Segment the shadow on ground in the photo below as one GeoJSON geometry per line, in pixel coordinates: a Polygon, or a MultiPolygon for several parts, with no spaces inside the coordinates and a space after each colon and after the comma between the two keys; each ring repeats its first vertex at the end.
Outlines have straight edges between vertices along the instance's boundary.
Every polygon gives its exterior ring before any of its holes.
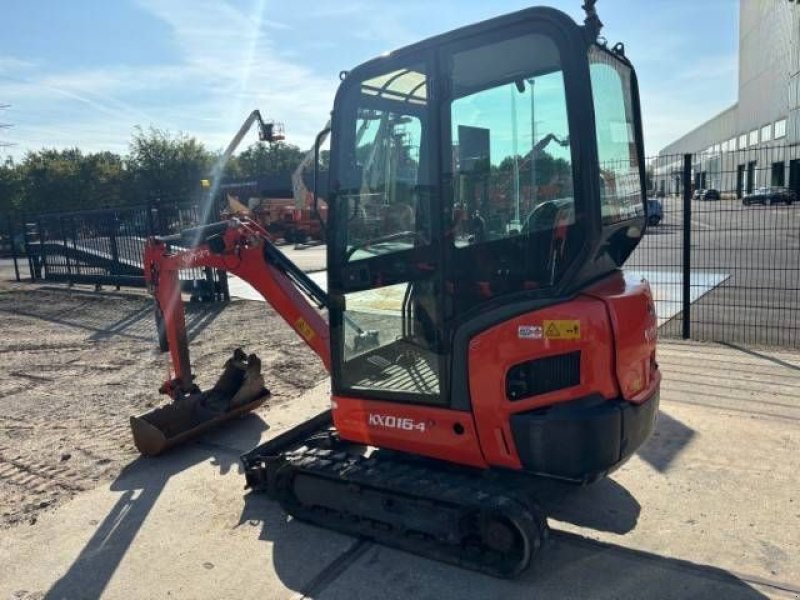
{"type": "MultiPolygon", "coordinates": [[[[739,576],[719,568],[630,549],[562,531],[555,531],[533,568],[516,581],[501,580],[459,569],[355,538],[349,541],[347,537],[288,519],[278,505],[262,494],[247,493],[241,498],[242,510],[237,527],[252,527],[265,542],[264,555],[271,553],[272,568],[283,585],[297,593],[323,599],[396,598],[510,598],[553,597],[630,598],[711,598],[758,599],[766,597],[739,576]],[[341,548],[322,561],[322,548],[341,548]]],[[[158,459],[138,459],[126,467],[111,487],[122,494],[68,570],[47,593],[46,598],[100,598],[171,477],[199,463],[208,461],[223,474],[239,468],[239,452],[257,445],[266,425],[253,414],[220,432],[158,459]]],[[[538,490],[544,510],[555,519],[587,529],[623,535],[635,528],[642,507],[626,488],[609,478],[587,487],[578,487],[551,483],[538,490]]],[[[681,437],[690,437],[676,421],[662,418],[660,428],[681,437]]],[[[658,464],[669,464],[668,451],[661,448],[651,460],[658,464]]],[[[171,530],[163,543],[180,544],[171,530]]],[[[264,597],[278,597],[278,590],[264,590],[264,597]]]]}
{"type": "MultiPolygon", "coordinates": [[[[214,442],[221,436],[235,433],[238,444],[247,447],[258,445],[262,432],[268,427],[259,417],[250,414],[229,425],[229,430],[207,436],[199,442],[178,449],[158,458],[139,457],[125,467],[111,486],[111,490],[122,493],[114,507],[98,525],[95,532],[68,570],[52,587],[44,597],[50,599],[79,598],[99,598],[105,589],[159,497],[172,477],[193,466],[209,460],[223,475],[238,467],[240,452],[234,448],[214,442]]],[[[165,535],[165,544],[180,542],[174,531],[165,535]]]]}
{"type": "MultiPolygon", "coordinates": [[[[32,290],[15,290],[6,294],[12,301],[12,308],[0,311],[26,316],[52,323],[84,330],[89,333],[88,340],[95,341],[119,337],[149,342],[156,339],[152,300],[144,296],[110,292],[93,292],[62,287],[43,286],[32,290]],[[99,299],[111,297],[127,300],[126,304],[115,305],[112,310],[98,310],[93,303],[99,299]],[[52,302],[46,301],[41,292],[57,297],[67,305],[60,311],[54,311],[52,302]]],[[[186,303],[185,310],[187,334],[190,342],[215,320],[228,305],[223,302],[209,303],[186,303]]]]}
{"type": "MultiPolygon", "coordinates": [[[[447,565],[355,538],[342,554],[314,577],[301,581],[297,578],[298,560],[305,561],[315,553],[315,546],[307,544],[316,538],[308,532],[315,529],[287,519],[277,506],[262,495],[250,494],[245,497],[241,523],[261,524],[260,539],[272,542],[274,571],[286,586],[308,597],[349,600],[380,597],[384,600],[412,598],[568,598],[725,598],[753,600],[767,598],[739,576],[722,569],[605,543],[564,531],[555,530],[532,569],[516,580],[502,580],[447,565]]],[[[553,518],[585,528],[624,534],[635,526],[640,510],[639,504],[626,489],[609,478],[589,487],[554,490],[544,503],[553,518]]],[[[321,535],[334,535],[317,529],[321,535]]]]}
{"type": "Polygon", "coordinates": [[[719,568],[598,542],[569,533],[554,532],[540,558],[532,568],[516,580],[500,580],[431,561],[381,546],[371,545],[359,555],[332,581],[314,591],[313,596],[321,600],[358,600],[379,597],[385,600],[405,598],[427,599],[456,598],[501,598],[509,600],[539,598],[648,599],[681,600],[688,598],[711,599],[758,600],[768,598],[739,576],[719,568]]]}
{"type": "Polygon", "coordinates": [[[657,419],[655,429],[649,440],[637,451],[637,455],[655,469],[662,473],[666,472],[674,461],[688,446],[696,434],[694,430],[660,409],[657,419]]]}

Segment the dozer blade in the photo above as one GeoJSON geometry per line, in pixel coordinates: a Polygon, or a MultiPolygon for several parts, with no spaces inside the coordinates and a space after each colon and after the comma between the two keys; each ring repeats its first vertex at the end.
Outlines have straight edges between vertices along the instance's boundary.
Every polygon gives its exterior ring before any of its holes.
{"type": "Polygon", "coordinates": [[[236,349],[231,358],[226,361],[223,372],[213,387],[206,391],[187,395],[179,398],[167,405],[138,416],[131,416],[130,421],[135,445],[142,455],[155,456],[169,449],[194,438],[233,418],[247,413],[259,407],[270,395],[261,373],[261,360],[254,354],[247,355],[240,349],[236,349]]]}

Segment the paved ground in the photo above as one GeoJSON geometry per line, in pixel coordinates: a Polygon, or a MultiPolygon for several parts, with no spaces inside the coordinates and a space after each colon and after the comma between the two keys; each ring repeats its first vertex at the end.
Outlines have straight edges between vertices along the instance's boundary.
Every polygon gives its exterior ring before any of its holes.
{"type": "Polygon", "coordinates": [[[4,531],[0,543],[0,597],[23,598],[164,598],[421,598],[800,598],[800,496],[796,475],[800,462],[800,354],[765,353],[725,346],[664,343],[659,352],[665,378],[657,432],[636,456],[610,479],[590,487],[566,490],[545,503],[555,534],[539,564],[522,579],[508,582],[470,573],[289,520],[266,498],[243,494],[237,455],[326,406],[325,384],[292,403],[270,407],[263,420],[253,415],[235,426],[160,459],[134,459],[112,483],[80,495],[57,510],[41,516],[35,525],[23,525],[4,531]]]}
{"type": "MultiPolygon", "coordinates": [[[[14,279],[16,274],[13,261],[12,259],[0,258],[0,281],[5,281],[14,279]]],[[[19,260],[18,265],[21,277],[28,277],[27,264],[24,260],[19,260]]]]}

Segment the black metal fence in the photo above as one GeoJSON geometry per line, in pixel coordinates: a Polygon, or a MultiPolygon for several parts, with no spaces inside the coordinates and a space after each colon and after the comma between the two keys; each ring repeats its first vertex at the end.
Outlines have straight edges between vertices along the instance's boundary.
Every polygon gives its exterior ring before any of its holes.
{"type": "Polygon", "coordinates": [[[725,152],[715,147],[699,154],[658,156],[650,161],[657,199],[662,206],[663,216],[658,225],[650,227],[645,238],[626,267],[632,271],[642,271],[653,285],[662,336],[767,346],[800,347],[800,159],[800,146],[770,146],[725,152]]]}
{"type": "MultiPolygon", "coordinates": [[[[31,279],[82,284],[121,286],[144,286],[142,255],[147,238],[154,235],[169,235],[208,221],[198,204],[162,203],[157,204],[29,216],[18,218],[11,234],[22,243],[31,279]]],[[[227,277],[224,271],[197,268],[180,271],[183,290],[197,298],[207,300],[228,298],[227,277]]]]}
{"type": "MultiPolygon", "coordinates": [[[[733,151],[711,148],[700,154],[662,155],[648,160],[653,182],[650,217],[655,222],[625,266],[630,277],[643,276],[650,281],[655,296],[661,336],[800,349],[800,200],[800,146],[772,146],[733,151]]],[[[167,235],[217,218],[218,206],[204,219],[196,205],[161,203],[157,205],[46,215],[22,219],[0,219],[0,242],[16,238],[18,251],[22,242],[32,278],[102,285],[143,285],[141,253],[148,235],[167,235]]],[[[197,269],[182,273],[184,289],[209,298],[227,295],[225,274],[197,269]]]]}
{"type": "Polygon", "coordinates": [[[20,270],[20,262],[24,255],[24,244],[21,227],[18,217],[12,213],[0,214],[0,259],[11,259],[16,280],[20,282],[22,274],[20,270]]]}

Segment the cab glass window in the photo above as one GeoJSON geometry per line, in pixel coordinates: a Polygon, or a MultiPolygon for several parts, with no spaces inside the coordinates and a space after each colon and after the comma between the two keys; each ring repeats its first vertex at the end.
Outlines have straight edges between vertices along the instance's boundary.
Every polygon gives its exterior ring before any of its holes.
{"type": "Polygon", "coordinates": [[[606,51],[593,46],[589,53],[590,71],[595,117],[600,177],[601,213],[604,224],[615,223],[636,217],[643,208],[643,194],[636,140],[630,69],[606,51]]]}
{"type": "Polygon", "coordinates": [[[533,230],[552,229],[548,207],[562,212],[565,222],[574,223],[572,170],[564,79],[558,50],[553,41],[545,35],[529,34],[458,53],[453,56],[452,76],[451,131],[454,170],[453,209],[454,242],[457,248],[524,235],[533,230]]]}
{"type": "Polygon", "coordinates": [[[430,231],[428,190],[431,182],[426,168],[427,118],[427,75],[422,64],[394,70],[365,80],[354,91],[352,108],[355,112],[352,129],[349,159],[341,164],[339,176],[344,188],[337,195],[337,202],[346,209],[346,224],[344,228],[347,261],[352,262],[409,249],[429,242],[430,231]]]}

